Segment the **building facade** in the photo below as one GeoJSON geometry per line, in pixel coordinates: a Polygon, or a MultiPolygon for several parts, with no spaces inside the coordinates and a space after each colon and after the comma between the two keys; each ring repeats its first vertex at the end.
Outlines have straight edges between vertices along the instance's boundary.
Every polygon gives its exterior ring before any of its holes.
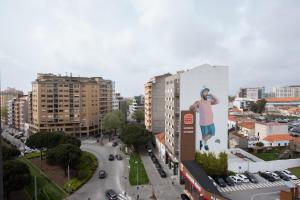
{"type": "Polygon", "coordinates": [[[120,106],[120,104],[119,106],[121,100],[123,100],[123,98],[120,93],[113,93],[112,108],[113,111],[118,111],[120,106]]]}
{"type": "Polygon", "coordinates": [[[29,105],[33,108],[32,109],[30,128],[31,133],[46,131],[44,132],[62,131],[75,136],[87,136],[101,132],[101,123],[106,113],[111,112],[112,110],[112,102],[113,82],[110,80],[106,80],[101,77],[79,77],[65,76],[49,74],[38,74],[37,79],[32,82],[32,92],[29,105]]]}
{"type": "Polygon", "coordinates": [[[165,139],[166,153],[165,160],[169,167],[169,168],[173,168],[174,174],[178,173],[179,160],[180,140],[180,73],[183,72],[179,72],[171,76],[165,77],[165,139]]]}
{"type": "Polygon", "coordinates": [[[25,123],[28,123],[28,109],[29,105],[28,96],[21,96],[23,97],[15,98],[14,98],[8,101],[8,126],[12,128],[19,129],[17,130],[24,131],[25,129],[25,123]]]}
{"type": "Polygon", "coordinates": [[[147,130],[151,132],[156,133],[163,132],[165,128],[165,122],[164,124],[165,114],[165,78],[171,75],[172,74],[165,74],[160,76],[156,76],[152,78],[144,85],[145,93],[145,125],[147,130]]]}
{"type": "Polygon", "coordinates": [[[288,134],[288,126],[286,123],[282,123],[272,122],[264,123],[256,122],[255,125],[255,136],[259,138],[262,140],[268,136],[271,135],[288,134]]]}
{"type": "Polygon", "coordinates": [[[238,97],[243,98],[252,99],[250,100],[255,100],[255,101],[259,99],[261,99],[265,97],[265,87],[254,87],[252,88],[240,88],[238,93],[238,97]]]}
{"type": "Polygon", "coordinates": [[[273,92],[275,97],[278,98],[284,98],[289,97],[296,98],[300,97],[300,85],[291,85],[289,86],[279,86],[273,87],[273,92]]]}
{"type": "Polygon", "coordinates": [[[14,98],[17,98],[23,96],[23,92],[15,89],[16,88],[8,88],[3,91],[1,91],[1,108],[7,107],[8,103],[8,101],[14,98]]]}
{"type": "Polygon", "coordinates": [[[135,113],[134,112],[140,109],[143,109],[144,111],[144,102],[145,100],[143,95],[138,95],[140,96],[134,96],[132,100],[132,104],[129,107],[129,112],[131,116],[135,113]]]}

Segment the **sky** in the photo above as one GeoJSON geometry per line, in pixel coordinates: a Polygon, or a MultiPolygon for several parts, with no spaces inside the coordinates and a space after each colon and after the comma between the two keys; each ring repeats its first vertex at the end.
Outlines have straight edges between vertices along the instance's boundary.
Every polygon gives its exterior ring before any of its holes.
{"type": "Polygon", "coordinates": [[[212,0],[83,0],[0,0],[0,61],[2,88],[13,87],[26,91],[31,90],[31,83],[36,77],[37,73],[48,73],[61,74],[70,73],[74,76],[98,76],[115,81],[116,91],[125,96],[143,94],[144,83],[153,76],[191,68],[207,63],[213,65],[224,65],[229,66],[230,94],[235,94],[239,87],[265,86],[269,88],[276,85],[300,84],[300,0],[253,0],[249,1],[237,0],[228,0],[224,1],[212,0]]]}

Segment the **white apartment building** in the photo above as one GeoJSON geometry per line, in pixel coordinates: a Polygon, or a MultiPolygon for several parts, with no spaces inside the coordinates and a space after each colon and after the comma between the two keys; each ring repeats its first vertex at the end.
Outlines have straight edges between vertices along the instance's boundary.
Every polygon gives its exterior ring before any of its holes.
{"type": "Polygon", "coordinates": [[[292,85],[288,86],[279,86],[273,87],[273,92],[276,98],[293,97],[300,97],[300,85],[292,85]]]}
{"type": "Polygon", "coordinates": [[[112,100],[113,98],[112,103],[112,110],[114,111],[119,110],[119,106],[120,108],[119,104],[122,99],[123,101],[123,98],[120,93],[113,93],[113,95],[112,100]]]}
{"type": "Polygon", "coordinates": [[[241,98],[244,98],[252,100],[257,101],[257,100],[265,97],[265,87],[253,87],[249,88],[240,88],[237,96],[241,98]]]}

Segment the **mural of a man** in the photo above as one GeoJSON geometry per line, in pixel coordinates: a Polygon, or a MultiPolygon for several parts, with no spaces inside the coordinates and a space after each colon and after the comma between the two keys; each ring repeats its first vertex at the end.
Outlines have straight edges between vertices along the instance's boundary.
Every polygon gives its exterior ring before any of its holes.
{"type": "MultiPolygon", "coordinates": [[[[202,136],[202,140],[200,140],[200,150],[201,150],[203,146],[206,151],[210,150],[209,149],[208,144],[207,145],[208,140],[214,136],[215,136],[215,127],[213,119],[213,116],[212,105],[215,105],[219,103],[218,99],[213,95],[209,93],[210,89],[204,86],[200,93],[200,100],[195,101],[190,107],[190,110],[199,113],[199,117],[200,121],[199,123],[202,136]]],[[[216,142],[220,142],[218,141],[216,140],[216,142]]]]}

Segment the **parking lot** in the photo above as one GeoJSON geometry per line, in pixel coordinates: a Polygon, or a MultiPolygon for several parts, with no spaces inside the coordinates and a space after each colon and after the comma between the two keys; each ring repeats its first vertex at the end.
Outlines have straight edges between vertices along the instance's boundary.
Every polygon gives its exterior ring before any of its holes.
{"type": "MultiPolygon", "coordinates": [[[[247,183],[243,183],[240,185],[228,186],[223,188],[219,187],[218,186],[219,191],[223,193],[230,192],[241,191],[245,190],[258,189],[269,188],[273,187],[284,186],[285,185],[287,181],[281,180],[273,182],[269,182],[269,181],[263,178],[257,174],[254,174],[258,181],[258,183],[250,183],[252,182],[247,183]]],[[[295,184],[300,185],[300,180],[291,180],[289,181],[295,184]]]]}

